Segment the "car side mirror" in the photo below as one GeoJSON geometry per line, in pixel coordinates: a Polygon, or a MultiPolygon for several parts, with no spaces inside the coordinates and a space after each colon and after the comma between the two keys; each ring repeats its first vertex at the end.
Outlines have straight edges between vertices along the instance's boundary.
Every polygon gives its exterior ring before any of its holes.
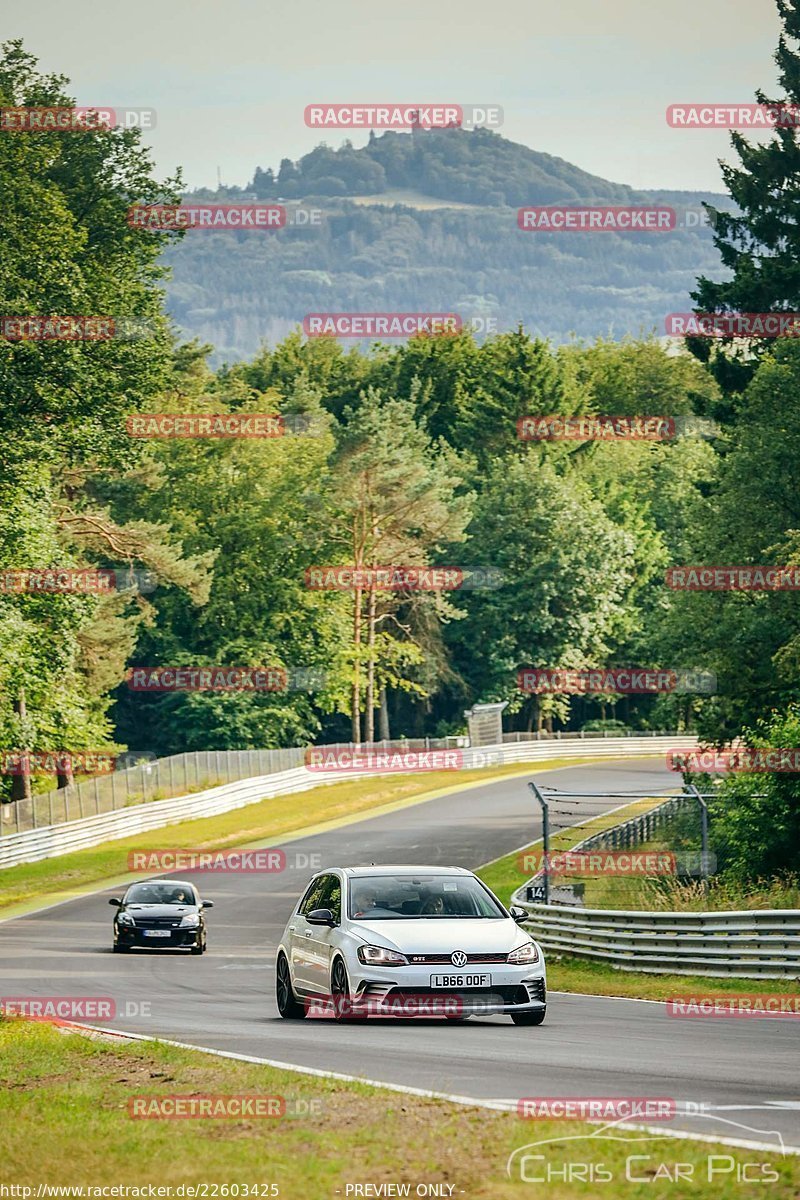
{"type": "Polygon", "coordinates": [[[306,920],[309,924],[334,927],[336,924],[333,913],[329,908],[321,908],[312,910],[306,914],[306,920]]]}
{"type": "Polygon", "coordinates": [[[521,923],[529,919],[530,915],[525,909],[519,906],[512,905],[509,910],[511,916],[517,923],[521,923]]]}
{"type": "Polygon", "coordinates": [[[117,907],[122,907],[122,900],[116,897],[111,897],[108,901],[109,905],[117,907]]]}
{"type": "Polygon", "coordinates": [[[203,900],[201,907],[205,909],[214,907],[214,900],[203,900]]]}

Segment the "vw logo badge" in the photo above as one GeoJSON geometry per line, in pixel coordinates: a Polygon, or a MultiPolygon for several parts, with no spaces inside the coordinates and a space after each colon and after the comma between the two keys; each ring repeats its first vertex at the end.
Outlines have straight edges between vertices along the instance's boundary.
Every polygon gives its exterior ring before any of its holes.
{"type": "Polygon", "coordinates": [[[456,967],[464,967],[467,963],[467,956],[465,952],[461,951],[454,951],[451,956],[451,962],[456,967]]]}

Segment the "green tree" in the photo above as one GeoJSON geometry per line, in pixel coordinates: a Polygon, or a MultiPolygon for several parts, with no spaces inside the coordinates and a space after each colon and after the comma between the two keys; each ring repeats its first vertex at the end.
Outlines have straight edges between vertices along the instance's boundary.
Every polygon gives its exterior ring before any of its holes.
{"type": "MultiPolygon", "coordinates": [[[[776,128],[768,141],[751,144],[736,130],[730,135],[740,166],[721,163],[726,188],[738,207],[738,212],[714,211],[715,228],[714,241],[730,278],[718,282],[701,275],[692,296],[698,312],[763,312],[800,310],[800,228],[796,217],[800,208],[800,149],[796,126],[792,122],[776,128]]],[[[771,341],[754,339],[738,340],[728,338],[693,338],[688,341],[693,352],[709,365],[727,395],[741,393],[761,357],[770,350],[771,341]]],[[[775,55],[782,98],[774,102],[760,89],[756,94],[757,102],[795,110],[800,103],[800,11],[793,0],[776,0],[783,27],[775,55]]]]}
{"type": "MultiPolygon", "coordinates": [[[[766,564],[783,565],[800,563],[800,505],[795,482],[795,465],[800,448],[800,349],[794,341],[777,346],[762,362],[740,401],[738,423],[729,435],[727,452],[720,461],[719,482],[706,507],[706,520],[697,524],[690,562],[727,565],[766,564]]],[[[718,739],[737,734],[745,726],[753,726],[766,709],[781,708],[798,698],[798,669],[800,665],[800,608],[796,591],[725,591],[672,594],[670,624],[676,644],[697,647],[707,667],[719,675],[719,695],[701,726],[706,736],[718,739]]]]}
{"type": "MultiPolygon", "coordinates": [[[[722,779],[718,796],[710,805],[712,837],[723,876],[745,883],[800,871],[800,791],[797,772],[733,772],[722,779]]],[[[743,733],[744,745],[752,749],[796,749],[800,744],[800,706],[792,704],[783,712],[772,711],[743,733]]]]}
{"type": "Polygon", "coordinates": [[[553,696],[524,698],[517,688],[517,678],[520,667],[579,668],[604,664],[624,619],[626,595],[631,583],[634,554],[633,536],[613,523],[585,484],[576,477],[561,478],[542,449],[532,447],[523,458],[496,461],[478,498],[469,531],[468,553],[474,565],[498,569],[503,578],[502,586],[462,595],[466,616],[449,634],[471,700],[509,700],[512,713],[527,704],[527,726],[540,728],[543,718],[567,717],[569,702],[553,696]]]}
{"type": "MultiPolygon", "coordinates": [[[[107,317],[147,334],[96,341],[1,340],[0,381],[4,401],[0,420],[0,471],[3,505],[0,560],[9,569],[79,566],[116,561],[118,529],[97,547],[97,524],[88,538],[83,480],[86,466],[101,457],[110,471],[132,456],[123,425],[124,414],[144,402],[167,378],[171,349],[168,324],[162,312],[160,250],[165,238],[131,228],[126,217],[132,201],[177,200],[174,182],[157,183],[138,131],[98,130],[8,133],[0,139],[0,189],[3,195],[3,250],[0,274],[0,305],[7,316],[107,317]]],[[[109,743],[108,699],[94,690],[86,655],[92,622],[103,612],[107,624],[110,606],[86,596],[6,594],[0,595],[0,675],[4,684],[0,706],[0,735],[8,748],[74,749],[103,747],[109,743]]],[[[0,106],[73,106],[63,76],[44,75],[19,41],[11,41],[0,52],[0,106]]],[[[118,620],[124,623],[128,598],[118,604],[118,620]]]]}
{"type": "Polygon", "coordinates": [[[311,433],[270,439],[176,439],[152,444],[146,471],[106,486],[104,495],[115,515],[128,522],[136,515],[165,522],[191,561],[214,567],[208,595],[168,586],[156,593],[153,617],[139,632],[133,660],[140,665],[252,666],[285,668],[289,677],[289,689],[275,692],[191,692],[142,695],[119,689],[117,711],[120,730],[138,745],[167,754],[182,749],[222,749],[290,745],[312,740],[319,730],[321,713],[348,708],[347,628],[344,599],[308,590],[304,575],[312,546],[325,558],[332,554],[328,533],[331,483],[328,462],[334,440],[316,391],[301,379],[287,397],[275,390],[260,394],[225,372],[214,378],[192,353],[167,396],[153,403],[160,411],[293,413],[308,416],[311,433]],[[311,673],[311,683],[298,682],[299,671],[311,673]]]}
{"type": "MultiPolygon", "coordinates": [[[[430,440],[423,422],[417,419],[413,400],[384,399],[376,389],[367,390],[356,412],[350,411],[340,437],[333,466],[337,487],[337,516],[334,535],[342,554],[356,570],[395,565],[417,567],[427,565],[438,549],[462,541],[472,498],[464,489],[456,454],[443,442],[430,440]]],[[[404,589],[379,596],[377,588],[356,586],[352,595],[353,676],[351,718],[353,741],[361,741],[361,711],[364,706],[366,741],[374,740],[374,712],[379,691],[387,683],[408,688],[413,684],[401,671],[403,664],[420,660],[414,650],[413,621],[399,619],[397,610],[404,597],[412,609],[424,604],[435,608],[441,621],[456,615],[443,594],[435,591],[411,600],[404,589]]]]}

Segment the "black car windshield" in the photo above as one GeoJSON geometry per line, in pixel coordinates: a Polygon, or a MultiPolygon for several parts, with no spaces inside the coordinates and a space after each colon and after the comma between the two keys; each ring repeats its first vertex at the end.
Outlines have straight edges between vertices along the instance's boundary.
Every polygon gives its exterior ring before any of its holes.
{"type": "Polygon", "coordinates": [[[373,921],[399,919],[498,919],[507,916],[477,879],[470,876],[440,875],[416,875],[400,876],[376,875],[351,878],[349,893],[349,918],[373,921]]]}
{"type": "Polygon", "coordinates": [[[178,905],[193,905],[197,903],[193,890],[189,887],[165,882],[134,884],[125,895],[125,904],[155,904],[178,905]]]}

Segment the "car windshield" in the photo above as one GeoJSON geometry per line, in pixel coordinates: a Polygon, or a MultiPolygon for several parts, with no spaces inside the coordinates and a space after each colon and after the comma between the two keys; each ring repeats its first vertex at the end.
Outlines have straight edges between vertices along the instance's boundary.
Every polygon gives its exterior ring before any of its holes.
{"type": "Polygon", "coordinates": [[[349,899],[349,918],[373,921],[399,919],[469,919],[505,918],[505,913],[477,879],[471,876],[435,875],[381,876],[357,876],[351,880],[349,899]]]}
{"type": "Polygon", "coordinates": [[[144,883],[135,885],[130,888],[125,897],[125,904],[155,904],[178,905],[194,905],[196,901],[192,889],[186,886],[162,882],[156,883],[144,883]]]}

